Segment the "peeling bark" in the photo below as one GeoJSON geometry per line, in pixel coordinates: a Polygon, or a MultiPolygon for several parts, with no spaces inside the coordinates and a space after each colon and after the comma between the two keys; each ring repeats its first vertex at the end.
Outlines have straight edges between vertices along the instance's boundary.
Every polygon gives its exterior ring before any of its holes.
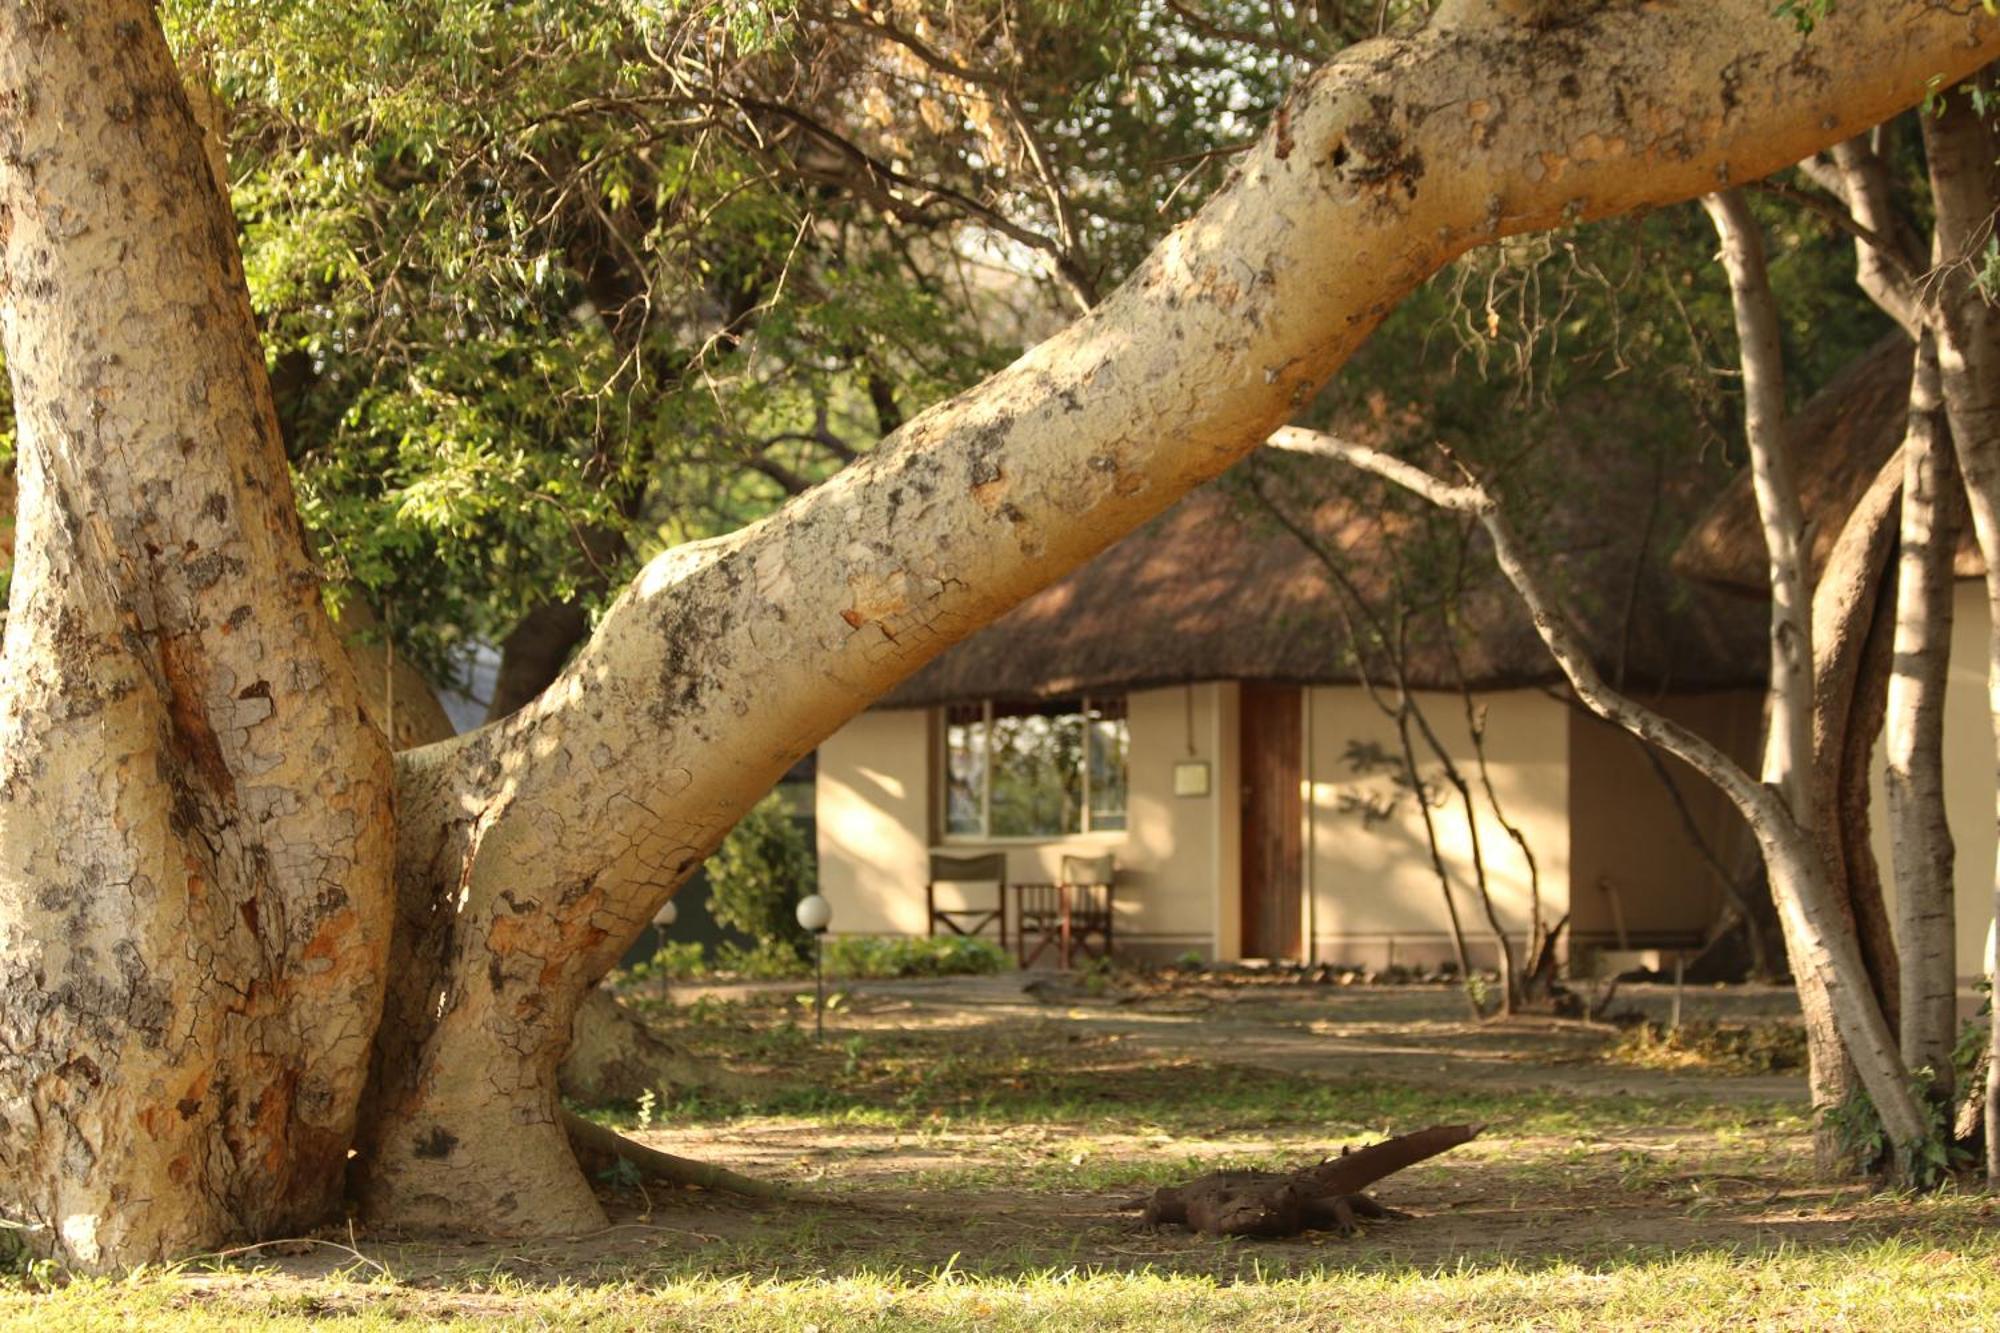
{"type": "Polygon", "coordinates": [[[0,12],[0,231],[5,267],[4,339],[19,429],[17,547],[0,680],[0,1159],[5,1208],[43,1249],[86,1268],[169,1258],[226,1238],[314,1225],[338,1203],[381,998],[388,938],[393,831],[388,747],[367,720],[307,560],[226,204],[216,189],[176,71],[148,6],[127,2],[73,9],[12,6],[0,12]]]}

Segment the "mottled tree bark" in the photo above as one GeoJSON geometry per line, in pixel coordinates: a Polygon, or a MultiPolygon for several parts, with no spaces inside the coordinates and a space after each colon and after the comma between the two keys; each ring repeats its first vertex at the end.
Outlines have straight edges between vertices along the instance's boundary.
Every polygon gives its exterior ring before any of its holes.
{"type": "MultiPolygon", "coordinates": [[[[1888,591],[1889,559],[1895,540],[1903,468],[1898,458],[1885,465],[1847,518],[1814,588],[1812,610],[1814,767],[1811,788],[1815,835],[1828,892],[1845,929],[1854,935],[1865,965],[1867,983],[1890,1028],[1897,1025],[1898,958],[1869,835],[1869,774],[1875,740],[1881,731],[1885,689],[1889,678],[1892,628],[1884,594],[1888,591]]],[[[1812,1101],[1822,1112],[1845,1101],[1855,1087],[1853,1068],[1826,1012],[1807,1018],[1812,1101]]],[[[1822,1174],[1833,1176],[1852,1172],[1831,1125],[1822,1122],[1817,1133],[1816,1154],[1822,1174]]]]}
{"type": "Polygon", "coordinates": [[[0,241],[4,241],[4,337],[19,430],[16,560],[0,675],[0,1159],[6,1207],[44,1248],[85,1266],[165,1258],[232,1236],[312,1225],[337,1205],[381,999],[390,918],[391,776],[387,745],[368,721],[307,561],[228,213],[211,177],[173,62],[145,5],[0,9],[0,241]]]}
{"type": "MultiPolygon", "coordinates": [[[[48,5],[0,11],[0,204],[6,208],[6,349],[23,421],[22,552],[0,677],[0,958],[11,1002],[0,1033],[0,1130],[7,1202],[53,1253],[100,1266],[152,1258],[323,1217],[352,1140],[364,1206],[384,1221],[518,1233],[588,1229],[603,1221],[558,1114],[556,1073],[579,1001],[724,833],[798,757],[899,679],[1256,448],[1428,274],[1472,244],[1673,200],[1773,171],[1908,105],[1934,73],[1958,78],[2000,47],[2000,25],[1930,0],[1839,6],[1809,40],[1769,16],[1763,0],[1617,7],[1556,29],[1466,27],[1358,46],[1303,82],[1225,188],[1097,309],[976,389],[909,422],[867,460],[742,533],[663,554],[621,595],[554,685],[499,724],[398,756],[392,953],[384,967],[389,838],[385,744],[367,721],[305,562],[230,229],[151,9],[139,0],[106,0],[85,13],[48,5]],[[358,1139],[353,1102],[385,979],[389,990],[358,1139]]],[[[1836,989],[1850,1046],[1872,1034],[1836,989]]],[[[1826,952],[1814,965],[1837,988],[1846,961],[1826,952]]],[[[1870,1080],[1893,1133],[1905,1128],[1870,1080]]]]}

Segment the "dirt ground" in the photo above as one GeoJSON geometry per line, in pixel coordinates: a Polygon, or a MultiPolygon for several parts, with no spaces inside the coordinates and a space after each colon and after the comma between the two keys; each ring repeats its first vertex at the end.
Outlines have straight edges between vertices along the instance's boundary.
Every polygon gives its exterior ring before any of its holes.
{"type": "MultiPolygon", "coordinates": [[[[1733,1076],[1631,1067],[1606,1061],[1608,1028],[1537,1019],[1475,1025],[1445,989],[1314,986],[1179,989],[1158,995],[1087,995],[1056,979],[1006,977],[867,984],[843,994],[819,1043],[794,987],[680,989],[673,999],[692,1046],[744,1052],[739,1064],[773,1087],[821,1098],[802,1110],[642,1108],[618,1124],[646,1144],[812,1191],[814,1201],[772,1205],[672,1188],[606,1190],[614,1225],[602,1234],[564,1242],[449,1243],[355,1232],[352,1247],[417,1286],[462,1287],[469,1277],[533,1282],[962,1271],[1001,1276],[1076,1270],[1146,1269],[1227,1277],[1324,1269],[1437,1271],[1472,1264],[1616,1263],[1632,1257],[1843,1245],[1924,1227],[1991,1228],[1991,1202],[1956,1193],[1916,1202],[1813,1181],[1801,1074],[1733,1076]],[[1361,1236],[1314,1235],[1294,1241],[1219,1242],[1175,1231],[1141,1232],[1121,1206],[1161,1184],[1223,1165],[1303,1165],[1343,1145],[1468,1114],[1490,1121],[1479,1141],[1383,1182],[1376,1194],[1412,1218],[1370,1225],[1361,1236]]],[[[1787,990],[1740,988],[1687,992],[1689,1019],[1796,1021],[1787,990]]],[[[334,1235],[307,1251],[256,1256],[300,1278],[356,1268],[348,1236],[334,1235]]],[[[1622,993],[1637,1009],[1664,1016],[1671,991],[1647,986],[1622,993]]]]}

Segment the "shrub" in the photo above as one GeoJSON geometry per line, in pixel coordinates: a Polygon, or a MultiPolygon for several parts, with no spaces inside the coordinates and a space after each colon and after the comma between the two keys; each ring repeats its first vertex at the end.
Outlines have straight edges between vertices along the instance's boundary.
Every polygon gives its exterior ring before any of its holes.
{"type": "Polygon", "coordinates": [[[903,977],[993,974],[1011,965],[1010,955],[992,941],[977,937],[896,937],[834,936],[827,939],[826,965],[830,973],[849,979],[881,979],[903,977]]]}
{"type": "Polygon", "coordinates": [[[713,972],[751,981],[787,980],[811,975],[812,968],[808,956],[802,959],[793,941],[766,938],[749,948],[726,942],[718,948],[713,972]]]}
{"type": "MultiPolygon", "coordinates": [[[[757,804],[727,836],[705,867],[710,887],[710,909],[715,922],[748,935],[757,946],[751,952],[737,951],[746,958],[782,947],[799,960],[809,960],[811,935],[796,923],[796,903],[810,888],[814,875],[813,860],[803,832],[782,795],[775,790],[757,804]]],[[[721,959],[717,960],[733,970],[742,970],[721,959]]]]}

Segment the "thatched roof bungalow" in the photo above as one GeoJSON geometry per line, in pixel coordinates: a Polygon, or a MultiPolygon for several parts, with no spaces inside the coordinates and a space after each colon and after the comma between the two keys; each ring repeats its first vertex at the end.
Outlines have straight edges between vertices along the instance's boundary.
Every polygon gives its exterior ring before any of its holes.
{"type": "MultiPolygon", "coordinates": [[[[1471,826],[1443,783],[1435,754],[1419,754],[1434,826],[1478,957],[1492,956],[1471,892],[1473,831],[1505,926],[1523,932],[1537,891],[1548,922],[1569,914],[1578,944],[1645,951],[1693,945],[1718,919],[1721,889],[1688,824],[1727,865],[1747,850],[1734,816],[1691,772],[1676,770],[1679,806],[1634,743],[1573,707],[1526,614],[1475,547],[1453,634],[1428,593],[1410,591],[1412,546],[1437,539],[1436,525],[1382,499],[1336,465],[1287,457],[1252,459],[941,656],[820,748],[817,777],[820,874],[839,931],[923,934],[930,856],[1004,852],[1011,882],[1058,881],[1063,856],[1113,854],[1119,867],[1118,948],[1164,956],[1283,957],[1373,965],[1438,962],[1450,956],[1448,921],[1417,800],[1393,777],[1398,731],[1366,688],[1388,684],[1389,664],[1320,558],[1251,495],[1260,490],[1332,558],[1364,603],[1381,611],[1409,592],[1405,677],[1446,752],[1476,786],[1478,757],[1459,684],[1464,680],[1482,726],[1486,770],[1506,818],[1526,833],[1535,871],[1485,803],[1471,826]]],[[[1552,443],[1541,462],[1581,491],[1534,525],[1600,664],[1638,691],[1745,757],[1754,751],[1761,707],[1762,617],[1739,598],[1700,590],[1665,568],[1673,538],[1721,481],[1695,461],[1661,465],[1643,451],[1580,440],[1552,443]]]]}

